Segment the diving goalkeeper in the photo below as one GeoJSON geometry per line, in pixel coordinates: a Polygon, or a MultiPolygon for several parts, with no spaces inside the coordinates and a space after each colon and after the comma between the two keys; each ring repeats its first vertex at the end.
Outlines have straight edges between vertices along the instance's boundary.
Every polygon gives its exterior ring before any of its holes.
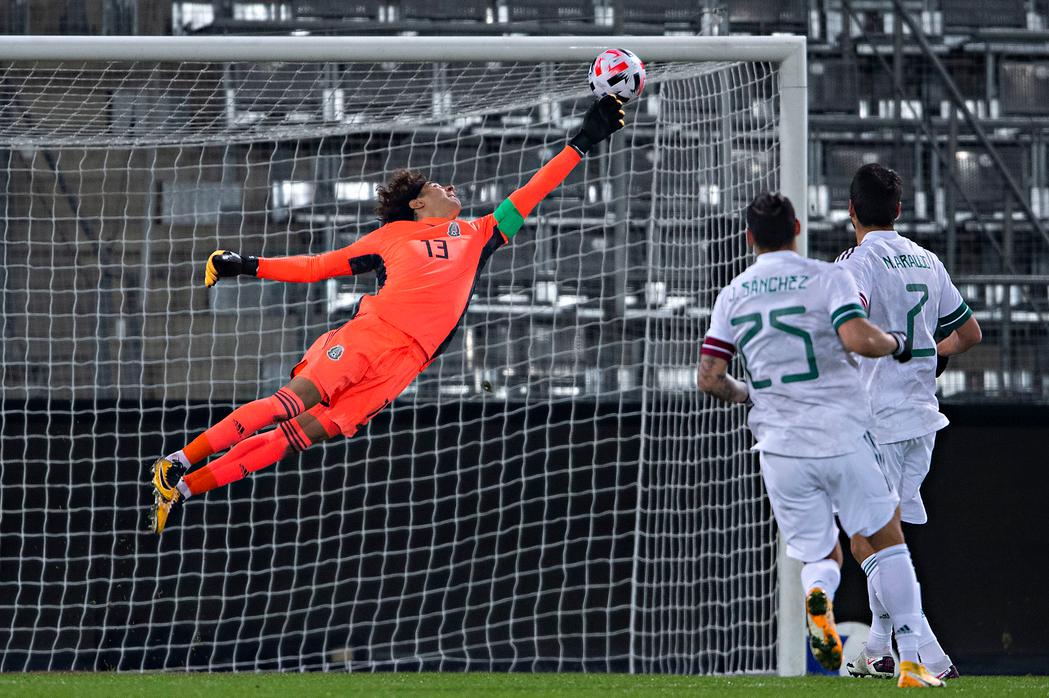
{"type": "Polygon", "coordinates": [[[376,273],[378,291],[361,299],[350,322],[319,337],[292,371],[291,381],[268,397],[244,404],[178,451],[158,459],[153,466],[154,501],[151,526],[157,534],[163,532],[172,509],[184,500],[240,479],[280,460],[291,450],[299,451],[339,435],[351,436],[398,396],[447,346],[465,314],[475,282],[491,254],[514,237],[533,208],[566,178],[592,146],[624,126],[622,103],[611,95],[591,104],[578,131],[565,148],[488,215],[472,221],[458,219],[462,207],[453,187],[428,180],[419,171],[399,170],[378,191],[377,213],[383,226],[345,248],[313,256],[258,258],[220,249],[210,255],[206,265],[205,284],[212,287],[219,279],[242,275],[287,282],[312,282],[339,276],[376,273]],[[192,468],[212,455],[230,448],[228,452],[196,470],[192,468]],[[256,434],[261,429],[276,424],[278,428],[256,434]]]}

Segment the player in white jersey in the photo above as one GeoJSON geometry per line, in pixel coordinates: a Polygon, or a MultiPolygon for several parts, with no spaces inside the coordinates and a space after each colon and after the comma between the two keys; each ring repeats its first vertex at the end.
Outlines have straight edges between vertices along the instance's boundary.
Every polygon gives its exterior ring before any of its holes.
{"type": "MultiPolygon", "coordinates": [[[[882,467],[899,494],[902,522],[923,524],[928,520],[919,489],[928,472],[936,433],[949,423],[939,411],[935,380],[948,356],[965,351],[981,341],[981,328],[939,259],[933,253],[897,233],[893,226],[901,211],[902,182],[896,172],[874,163],[859,168],[851,183],[849,212],[856,232],[857,246],[843,252],[837,261],[853,275],[871,321],[880,326],[906,328],[906,342],[914,359],[906,364],[859,356],[860,375],[872,398],[875,420],[873,434],[883,457],[882,467]],[[946,337],[937,344],[938,334],[946,337]]],[[[861,538],[852,541],[853,553],[868,576],[868,589],[872,612],[872,630],[864,651],[847,666],[852,676],[892,676],[891,631],[877,591],[878,565],[869,546],[861,538]]],[[[942,678],[957,677],[957,671],[925,621],[920,657],[929,669],[942,678]]]]}
{"type": "Polygon", "coordinates": [[[805,563],[801,575],[813,656],[829,670],[841,666],[841,642],[833,621],[832,598],[840,579],[841,552],[834,520],[835,511],[847,534],[863,537],[875,552],[881,571],[883,598],[891,616],[901,654],[900,686],[937,686],[942,684],[919,663],[920,593],[897,513],[898,497],[879,467],[877,449],[868,431],[873,421],[870,406],[851,352],[870,357],[892,356],[901,363],[910,359],[903,332],[885,333],[867,320],[853,278],[839,266],[800,257],[794,247],[800,227],[789,199],[778,194],[761,194],[747,209],[747,239],[758,259],[719,293],[701,352],[698,380],[701,390],[731,403],[753,402],[747,420],[755,439],[765,485],[788,555],[805,563]],[[728,362],[739,351],[747,380],[740,382],[727,374],[728,362]]]}

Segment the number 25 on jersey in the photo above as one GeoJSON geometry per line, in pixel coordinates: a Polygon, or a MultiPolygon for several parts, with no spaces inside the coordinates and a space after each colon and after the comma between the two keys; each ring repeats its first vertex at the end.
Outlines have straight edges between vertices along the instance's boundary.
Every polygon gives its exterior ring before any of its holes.
{"type": "MultiPolygon", "coordinates": [[[[819,376],[811,335],[805,330],[786,323],[781,318],[794,315],[803,315],[806,311],[805,307],[799,305],[768,310],[768,325],[774,330],[798,338],[802,341],[807,370],[783,375],[780,379],[782,383],[790,383],[816,380],[819,376]]],[[[763,316],[759,313],[753,313],[732,318],[730,323],[734,326],[744,324],[749,325],[739,342],[739,349],[744,361],[744,368],[754,389],[768,388],[773,382],[771,378],[755,378],[750,372],[749,366],[752,362],[747,357],[745,347],[764,327],[763,316]]]]}

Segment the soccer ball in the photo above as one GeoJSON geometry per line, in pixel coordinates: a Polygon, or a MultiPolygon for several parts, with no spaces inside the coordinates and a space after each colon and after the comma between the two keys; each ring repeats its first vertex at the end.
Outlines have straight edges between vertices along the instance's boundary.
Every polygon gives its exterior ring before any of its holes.
{"type": "Polygon", "coordinates": [[[625,49],[607,49],[601,53],[591,65],[588,78],[590,88],[598,99],[610,94],[614,95],[625,101],[638,97],[644,89],[646,74],[644,64],[635,54],[625,49]]]}

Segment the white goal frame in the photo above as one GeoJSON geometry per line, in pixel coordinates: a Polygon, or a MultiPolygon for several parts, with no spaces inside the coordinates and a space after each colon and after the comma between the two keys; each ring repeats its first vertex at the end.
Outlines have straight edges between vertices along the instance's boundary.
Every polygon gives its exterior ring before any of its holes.
{"type": "MultiPolygon", "coordinates": [[[[801,229],[799,252],[807,254],[808,144],[806,38],[801,36],[734,36],[712,37],[680,36],[538,36],[458,37],[300,37],[228,36],[216,37],[8,36],[0,44],[0,61],[191,61],[195,62],[346,61],[517,61],[523,56],[542,56],[544,60],[589,61],[607,47],[626,44],[646,61],[763,61],[778,67],[780,190],[794,202],[801,229]]],[[[781,539],[777,558],[778,580],[778,674],[783,675],[804,675],[806,662],[800,564],[786,557],[781,539]]]]}

